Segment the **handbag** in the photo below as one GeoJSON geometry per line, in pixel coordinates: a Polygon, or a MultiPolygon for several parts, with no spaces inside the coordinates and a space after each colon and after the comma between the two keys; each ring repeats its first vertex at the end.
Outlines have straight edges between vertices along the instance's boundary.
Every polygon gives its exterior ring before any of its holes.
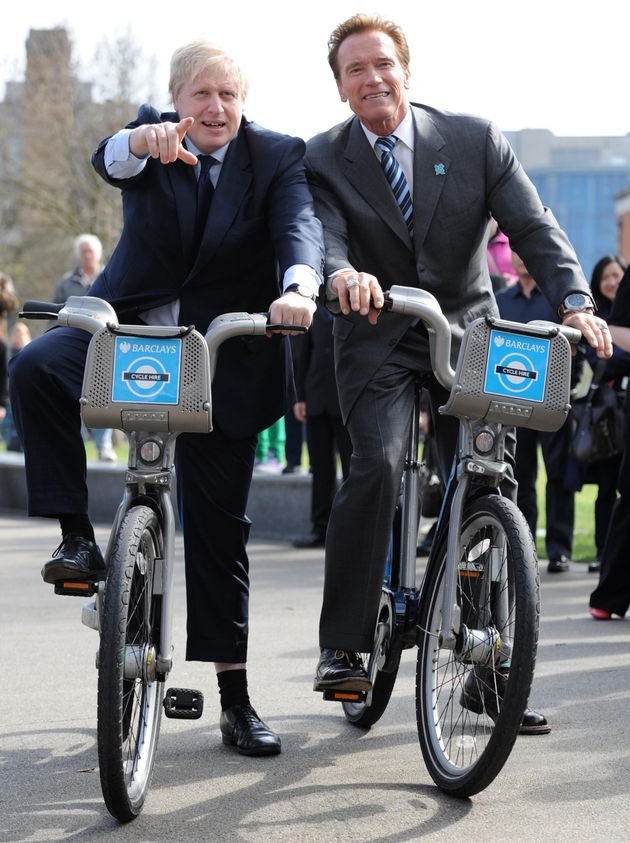
{"type": "Polygon", "coordinates": [[[570,440],[570,455],[579,463],[596,463],[610,458],[622,452],[624,448],[624,413],[623,406],[625,394],[618,391],[607,382],[602,380],[607,361],[602,360],[597,363],[588,392],[585,397],[574,401],[570,415],[573,428],[570,440]]]}

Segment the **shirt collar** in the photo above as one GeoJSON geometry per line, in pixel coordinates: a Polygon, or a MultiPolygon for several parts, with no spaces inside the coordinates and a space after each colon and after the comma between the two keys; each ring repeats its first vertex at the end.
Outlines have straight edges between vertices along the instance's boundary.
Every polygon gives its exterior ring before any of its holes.
{"type": "MultiPolygon", "coordinates": [[[[406,115],[401,122],[391,134],[394,135],[412,151],[414,150],[414,122],[411,108],[409,108],[406,115]]],[[[361,126],[372,148],[374,149],[376,141],[379,135],[373,133],[361,122],[361,126]]]]}
{"type": "MultiPolygon", "coordinates": [[[[227,141],[229,142],[212,153],[211,154],[214,159],[219,163],[223,163],[223,162],[231,141],[227,141]]],[[[188,150],[198,157],[204,155],[187,136],[186,138],[186,146],[188,150]]]]}

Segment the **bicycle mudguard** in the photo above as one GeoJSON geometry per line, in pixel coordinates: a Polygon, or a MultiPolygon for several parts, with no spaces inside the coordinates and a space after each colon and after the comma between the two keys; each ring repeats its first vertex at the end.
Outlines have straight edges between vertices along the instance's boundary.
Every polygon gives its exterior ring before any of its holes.
{"type": "Polygon", "coordinates": [[[113,428],[129,431],[209,432],[212,428],[211,410],[210,366],[207,344],[203,336],[193,329],[174,336],[173,328],[135,326],[105,327],[94,334],[89,346],[86,362],[81,401],[82,418],[86,427],[113,428]]]}
{"type": "Polygon", "coordinates": [[[451,394],[445,405],[439,408],[440,413],[471,419],[545,431],[557,431],[567,419],[570,407],[571,350],[569,342],[556,326],[550,323],[546,326],[517,323],[486,316],[473,321],[467,328],[462,341],[451,394]]]}

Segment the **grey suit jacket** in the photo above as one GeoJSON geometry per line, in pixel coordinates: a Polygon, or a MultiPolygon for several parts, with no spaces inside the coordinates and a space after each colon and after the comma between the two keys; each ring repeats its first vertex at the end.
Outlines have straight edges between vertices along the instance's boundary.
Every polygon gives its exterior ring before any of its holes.
{"type": "MultiPolygon", "coordinates": [[[[414,236],[412,241],[388,183],[356,117],[312,138],[307,145],[306,167],[316,211],[324,227],[326,250],[326,275],[346,266],[375,275],[385,290],[394,284],[428,289],[437,298],[453,329],[453,365],[466,324],[486,313],[498,315],[486,260],[486,236],[489,217],[493,215],[555,309],[569,292],[590,290],[570,243],[549,209],[544,208],[532,183],[526,175],[504,136],[493,123],[471,116],[443,112],[415,103],[412,108],[415,127],[413,200],[414,204],[414,236]]],[[[411,319],[383,312],[375,328],[363,316],[337,316],[334,327],[336,368],[344,421],[359,394],[411,324],[411,319]]]]}

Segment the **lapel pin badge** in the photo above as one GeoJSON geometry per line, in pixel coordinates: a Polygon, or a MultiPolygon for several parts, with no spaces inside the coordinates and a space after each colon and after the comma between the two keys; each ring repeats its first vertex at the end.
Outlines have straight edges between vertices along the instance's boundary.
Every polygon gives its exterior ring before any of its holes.
{"type": "Polygon", "coordinates": [[[434,165],[434,169],[435,175],[442,176],[446,175],[446,171],[445,166],[443,163],[437,163],[435,164],[434,165]]]}

